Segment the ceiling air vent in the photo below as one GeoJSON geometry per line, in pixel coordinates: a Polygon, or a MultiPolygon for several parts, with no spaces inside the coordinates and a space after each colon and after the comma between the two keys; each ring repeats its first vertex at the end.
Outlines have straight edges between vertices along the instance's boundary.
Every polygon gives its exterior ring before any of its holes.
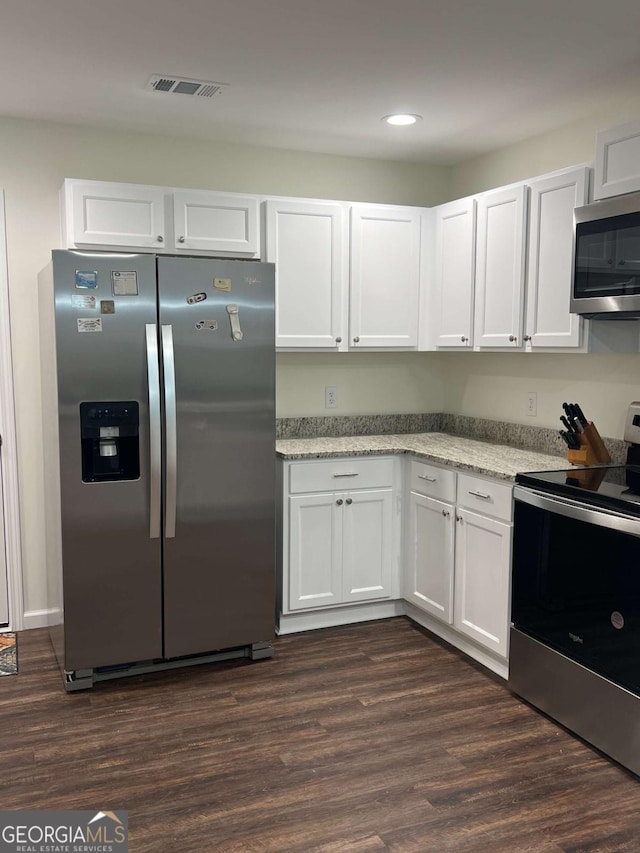
{"type": "Polygon", "coordinates": [[[147,84],[146,88],[153,91],[210,98],[220,93],[224,87],[229,84],[209,81],[204,81],[165,75],[153,75],[147,84]]]}

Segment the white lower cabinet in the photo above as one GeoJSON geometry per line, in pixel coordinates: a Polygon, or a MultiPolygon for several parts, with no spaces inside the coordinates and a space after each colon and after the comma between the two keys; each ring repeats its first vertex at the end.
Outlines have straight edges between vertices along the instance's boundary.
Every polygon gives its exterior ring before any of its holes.
{"type": "Polygon", "coordinates": [[[284,613],[392,598],[394,592],[394,576],[397,572],[399,559],[396,530],[399,513],[396,497],[395,479],[398,466],[393,459],[371,460],[341,458],[314,462],[291,463],[286,467],[285,479],[288,484],[285,505],[287,537],[284,544],[282,609],[284,613]]]}
{"type": "Polygon", "coordinates": [[[508,646],[510,581],[513,503],[512,484],[420,460],[385,457],[344,457],[285,462],[282,469],[284,487],[280,603],[280,634],[407,613],[412,618],[495,671],[505,675],[508,646]],[[404,548],[399,547],[404,524],[404,548]]]}
{"type": "Polygon", "coordinates": [[[411,491],[409,495],[407,508],[408,516],[408,529],[404,592],[404,598],[426,612],[448,623],[453,621],[454,539],[454,505],[411,491]]]}
{"type": "MultiPolygon", "coordinates": [[[[405,546],[403,594],[406,601],[437,621],[432,627],[442,624],[447,627],[444,637],[453,644],[461,634],[501,658],[506,658],[508,649],[509,608],[512,526],[512,488],[509,484],[448,469],[439,469],[414,460],[409,463],[409,484],[405,514],[405,546]]],[[[473,645],[463,649],[473,654],[473,645]]]]}
{"type": "Polygon", "coordinates": [[[512,525],[459,508],[456,515],[454,625],[461,632],[502,657],[506,657],[508,646],[510,557],[512,525]]]}
{"type": "Polygon", "coordinates": [[[333,605],[341,602],[342,596],[341,568],[342,522],[342,512],[337,504],[335,494],[296,495],[289,498],[289,607],[295,609],[333,605]]]}

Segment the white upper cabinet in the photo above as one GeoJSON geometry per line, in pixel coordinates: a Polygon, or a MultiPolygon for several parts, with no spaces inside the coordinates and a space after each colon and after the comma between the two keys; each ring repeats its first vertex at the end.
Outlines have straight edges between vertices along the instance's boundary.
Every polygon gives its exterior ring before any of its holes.
{"type": "Polygon", "coordinates": [[[594,200],[597,200],[631,192],[640,191],[640,119],[636,121],[599,132],[596,138],[596,157],[594,173],[594,200]]]}
{"type": "Polygon", "coordinates": [[[473,319],[476,227],[476,199],[466,198],[439,206],[435,212],[435,234],[436,238],[433,307],[434,342],[437,347],[471,347],[473,343],[473,319]]]}
{"type": "Polygon", "coordinates": [[[66,247],[127,247],[160,250],[165,244],[164,189],[132,184],[123,184],[93,181],[80,181],[66,180],[63,187],[63,241],[66,247]]]}
{"type": "Polygon", "coordinates": [[[174,248],[194,250],[200,252],[222,252],[240,255],[256,255],[259,251],[258,198],[221,194],[213,192],[175,190],[173,194],[174,248]]]}
{"type": "Polygon", "coordinates": [[[257,197],[204,191],[192,191],[161,187],[66,179],[61,192],[63,227],[63,244],[66,248],[133,249],[179,254],[183,252],[246,258],[259,256],[259,222],[257,197]]]}
{"type": "Polygon", "coordinates": [[[559,348],[580,347],[582,318],[570,312],[570,298],[573,276],[574,208],[587,203],[588,183],[588,167],[579,167],[560,174],[530,181],[530,203],[526,322],[525,327],[525,341],[532,350],[546,347],[559,348]]]}
{"type": "Polygon", "coordinates": [[[286,348],[309,348],[346,349],[345,306],[347,287],[347,263],[345,239],[346,216],[344,207],[339,204],[290,200],[267,200],[266,205],[266,260],[275,263],[276,279],[276,346],[286,348]]]}
{"type": "Polygon", "coordinates": [[[349,347],[416,347],[418,340],[418,320],[420,268],[421,214],[411,208],[354,206],[351,210],[351,243],[350,324],[349,347]]]}
{"type": "Polygon", "coordinates": [[[524,303],[524,280],[526,212],[526,185],[518,185],[482,195],[478,203],[474,344],[479,347],[522,348],[522,323],[524,303]]]}

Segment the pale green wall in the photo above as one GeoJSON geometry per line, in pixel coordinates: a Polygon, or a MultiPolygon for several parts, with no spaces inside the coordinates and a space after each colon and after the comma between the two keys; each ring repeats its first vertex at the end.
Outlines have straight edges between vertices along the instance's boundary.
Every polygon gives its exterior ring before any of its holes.
{"type": "Polygon", "coordinates": [[[440,357],[437,353],[369,353],[356,352],[341,354],[296,354],[282,353],[277,356],[277,408],[279,416],[367,414],[438,412],[442,410],[444,397],[438,362],[440,357]],[[338,390],[338,404],[335,410],[327,411],[324,407],[324,392],[327,385],[336,386],[338,390]]]}

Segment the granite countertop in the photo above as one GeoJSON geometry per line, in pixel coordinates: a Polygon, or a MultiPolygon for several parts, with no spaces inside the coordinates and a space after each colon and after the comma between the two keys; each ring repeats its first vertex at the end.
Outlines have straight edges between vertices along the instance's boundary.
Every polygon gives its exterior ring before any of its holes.
{"type": "Polygon", "coordinates": [[[553,456],[506,445],[494,444],[446,434],[433,433],[394,435],[360,436],[333,438],[286,439],[276,441],[276,455],[287,460],[295,460],[350,456],[361,456],[409,454],[431,462],[454,465],[458,468],[507,480],[513,480],[517,472],[561,469],[569,465],[563,456],[553,456]]]}

